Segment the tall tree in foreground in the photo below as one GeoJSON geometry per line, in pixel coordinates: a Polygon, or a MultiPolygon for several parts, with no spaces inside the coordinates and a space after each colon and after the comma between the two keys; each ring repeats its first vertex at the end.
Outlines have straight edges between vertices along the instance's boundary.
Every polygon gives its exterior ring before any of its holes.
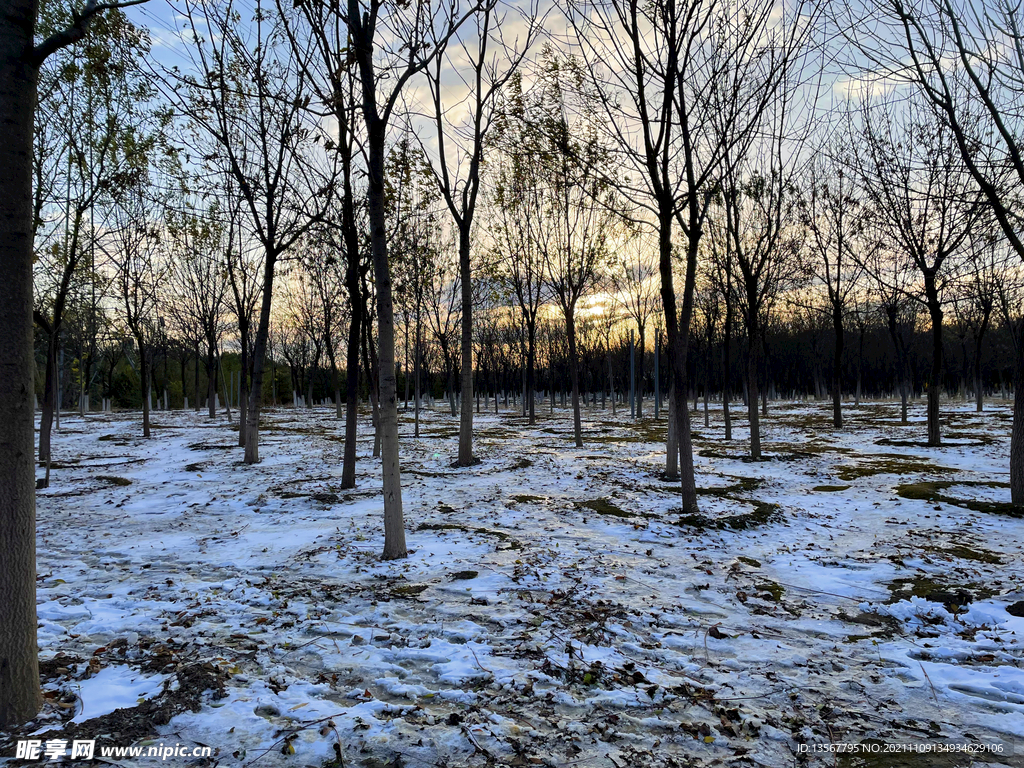
{"type": "Polygon", "coordinates": [[[7,0],[0,15],[0,122],[4,139],[0,144],[0,328],[0,411],[0,521],[0,552],[5,553],[0,566],[0,629],[0,728],[10,728],[32,719],[41,705],[38,663],[36,601],[34,435],[34,358],[32,324],[33,202],[32,185],[33,136],[39,69],[49,55],[82,39],[90,20],[98,13],[119,5],[89,1],[66,28],[57,31],[37,44],[35,39],[37,4],[34,0],[7,0]]]}
{"type": "Polygon", "coordinates": [[[349,50],[359,70],[362,100],[361,109],[366,131],[369,225],[376,299],[379,357],[378,364],[385,538],[383,556],[387,560],[407,557],[403,517],[399,455],[394,313],[385,210],[385,160],[388,129],[404,88],[410,79],[430,65],[441,49],[477,9],[476,3],[464,14],[457,7],[420,0],[398,4],[387,4],[380,0],[349,0],[341,12],[348,29],[349,50]]]}

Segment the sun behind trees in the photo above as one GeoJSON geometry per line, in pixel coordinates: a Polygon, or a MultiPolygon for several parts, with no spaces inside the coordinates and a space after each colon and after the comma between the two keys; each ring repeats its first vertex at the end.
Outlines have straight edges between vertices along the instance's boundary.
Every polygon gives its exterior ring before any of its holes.
{"type": "Polygon", "coordinates": [[[407,558],[402,441],[437,441],[436,460],[465,479],[487,469],[493,442],[475,440],[477,425],[508,417],[512,427],[555,436],[564,450],[599,449],[625,414],[663,446],[664,474],[675,485],[681,520],[704,520],[691,417],[704,396],[703,435],[722,442],[697,458],[759,462],[779,459],[769,401],[829,398],[833,434],[848,434],[867,423],[861,399],[900,399],[898,428],[934,449],[944,443],[944,409],[959,400],[1015,399],[1009,470],[1013,505],[1024,505],[1024,246],[1017,195],[1023,182],[1020,12],[1004,2],[962,11],[949,0],[831,5],[775,0],[568,0],[545,7],[486,0],[471,2],[179,2],[172,8],[63,0],[51,3],[9,2],[0,24],[0,113],[6,126],[0,166],[3,175],[0,420],[0,728],[30,720],[38,709],[35,491],[61,482],[50,475],[62,413],[89,423],[98,409],[140,412],[135,425],[147,445],[161,441],[159,411],[194,409],[211,431],[226,417],[242,453],[238,477],[256,478],[283,408],[329,408],[342,445],[338,490],[380,488],[384,561],[407,558]],[[921,435],[912,413],[923,396],[926,421],[921,435]]]}

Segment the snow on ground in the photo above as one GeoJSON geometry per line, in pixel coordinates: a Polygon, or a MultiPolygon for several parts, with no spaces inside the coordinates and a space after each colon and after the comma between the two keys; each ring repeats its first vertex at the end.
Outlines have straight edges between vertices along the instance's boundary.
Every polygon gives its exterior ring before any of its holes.
{"type": "MultiPolygon", "coordinates": [[[[834,431],[826,404],[774,405],[764,425],[767,461],[747,462],[743,416],[726,442],[720,408],[707,427],[694,415],[701,514],[681,517],[678,486],[662,478],[664,419],[630,422],[628,413],[586,410],[584,449],[573,448],[570,411],[542,409],[534,428],[512,411],[477,415],[477,467],[453,469],[457,420],[439,409],[425,414],[421,439],[412,439],[412,413],[402,413],[403,491],[410,557],[383,563],[379,462],[369,457],[373,434],[362,424],[357,489],[341,491],[342,425],[329,409],[269,411],[262,435],[262,464],[247,467],[229,425],[189,412],[157,412],[152,439],[143,441],[137,413],[65,418],[54,440],[53,484],[38,495],[39,637],[49,711],[29,728],[42,735],[73,717],[79,734],[107,734],[107,742],[209,744],[223,766],[459,766],[896,765],[813,751],[818,744],[997,743],[1003,752],[974,757],[974,764],[1024,765],[1024,520],[1006,513],[1009,408],[999,403],[979,415],[958,402],[943,409],[947,447],[925,447],[921,405],[908,426],[898,426],[898,404],[876,403],[846,408],[847,428],[834,431]],[[116,730],[99,716],[190,684],[178,670],[198,662],[222,681],[200,696],[200,710],[148,722],[149,734],[116,730]]],[[[955,766],[967,759],[961,754],[902,753],[905,766],[955,766]]]]}

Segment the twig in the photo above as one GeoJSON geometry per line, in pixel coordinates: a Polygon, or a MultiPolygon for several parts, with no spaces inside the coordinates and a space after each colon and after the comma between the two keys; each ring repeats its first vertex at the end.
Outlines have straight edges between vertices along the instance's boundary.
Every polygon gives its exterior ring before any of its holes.
{"type": "Polygon", "coordinates": [[[932,694],[937,706],[939,704],[934,686],[928,675],[921,662],[919,662],[919,665],[925,678],[928,682],[930,686],[932,694]]]}
{"type": "Polygon", "coordinates": [[[493,671],[492,671],[481,664],[475,652],[471,646],[467,644],[467,648],[469,649],[475,660],[478,667],[482,670],[493,676],[493,671]]]}

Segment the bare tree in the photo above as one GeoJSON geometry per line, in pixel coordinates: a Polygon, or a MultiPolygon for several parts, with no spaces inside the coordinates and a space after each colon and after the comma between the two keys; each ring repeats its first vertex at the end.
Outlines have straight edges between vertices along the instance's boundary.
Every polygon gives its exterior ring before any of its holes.
{"type": "Polygon", "coordinates": [[[100,243],[115,273],[113,279],[127,328],[135,342],[142,400],[143,420],[143,437],[151,437],[150,423],[152,366],[150,353],[158,327],[156,312],[158,287],[162,284],[166,267],[157,220],[157,212],[146,198],[149,191],[143,184],[135,184],[119,194],[114,219],[116,224],[109,237],[100,243]]]}
{"type": "Polygon", "coordinates": [[[942,386],[942,340],[944,295],[953,258],[963,251],[972,232],[983,214],[980,196],[964,167],[946,122],[927,104],[911,104],[896,106],[865,106],[861,135],[863,141],[855,159],[855,167],[867,199],[871,203],[873,218],[885,237],[908,256],[923,281],[920,292],[912,294],[927,307],[931,324],[932,352],[927,405],[928,445],[941,445],[941,434],[939,406],[942,386]]]}
{"type": "Polygon", "coordinates": [[[95,220],[95,212],[109,202],[113,191],[133,183],[145,169],[156,138],[147,130],[144,104],[153,96],[151,86],[138,67],[137,58],[149,52],[146,34],[130,23],[122,12],[114,10],[102,15],[80,52],[64,51],[49,62],[43,74],[48,87],[43,108],[48,114],[38,136],[51,136],[58,147],[49,157],[36,155],[35,164],[34,232],[38,257],[36,269],[35,323],[48,338],[39,440],[39,458],[42,463],[50,460],[50,434],[54,416],[58,351],[67,307],[78,287],[95,282],[95,231],[103,226],[95,220]]]}
{"type": "MultiPolygon", "coordinates": [[[[709,207],[723,170],[724,152],[738,142],[742,146],[758,130],[763,114],[800,53],[809,26],[801,8],[781,9],[775,0],[761,0],[734,10],[715,0],[661,0],[646,4],[636,0],[581,0],[573,5],[572,19],[587,66],[602,97],[606,120],[628,174],[615,180],[619,193],[655,219],[658,232],[659,271],[672,387],[678,399],[688,391],[687,365],[698,256],[709,207]],[[684,266],[681,308],[678,303],[673,270],[674,226],[682,229],[684,266]]],[[[683,513],[698,512],[688,409],[679,406],[673,410],[682,461],[681,486],[683,513]]]]}
{"type": "Polygon", "coordinates": [[[834,159],[838,146],[817,154],[810,165],[800,204],[800,219],[808,233],[807,244],[811,257],[809,267],[816,281],[824,289],[835,338],[831,387],[834,427],[840,430],[843,426],[842,403],[842,362],[845,345],[845,320],[851,293],[856,289],[861,269],[853,250],[864,225],[856,181],[847,169],[847,165],[834,159]]]}
{"type": "Polygon", "coordinates": [[[510,85],[491,141],[496,155],[491,196],[492,210],[493,271],[515,299],[522,317],[525,351],[525,398],[523,408],[531,426],[536,423],[535,391],[536,384],[538,313],[550,296],[540,239],[540,208],[541,182],[532,152],[521,79],[517,76],[510,85]]]}
{"type": "MultiPolygon", "coordinates": [[[[874,75],[914,85],[943,116],[953,142],[967,170],[987,202],[1008,245],[1019,258],[1024,259],[1019,197],[1024,181],[1024,133],[1021,129],[1024,74],[1024,34],[1021,5],[1010,0],[986,0],[965,4],[950,0],[888,0],[868,6],[871,18],[861,19],[851,5],[839,22],[860,53],[866,55],[874,75]]],[[[1011,499],[1015,505],[1024,505],[1024,345],[1016,343],[1014,414],[1010,454],[1011,499]]]]}
{"type": "Polygon", "coordinates": [[[258,436],[263,381],[276,265],[289,249],[326,216],[336,178],[333,162],[325,168],[312,154],[312,145],[321,138],[319,126],[307,114],[308,98],[305,68],[298,64],[284,42],[279,24],[262,11],[259,2],[244,21],[231,1],[220,7],[187,0],[178,11],[186,21],[182,39],[195,70],[190,75],[171,70],[159,72],[164,94],[201,136],[197,143],[204,149],[204,159],[212,172],[232,181],[246,219],[247,234],[260,245],[263,261],[260,308],[252,348],[251,375],[245,422],[245,463],[259,462],[258,436]]]}
{"type": "Polygon", "coordinates": [[[574,440],[577,447],[583,447],[580,404],[579,359],[577,346],[576,313],[580,300],[595,284],[607,255],[607,243],[615,222],[614,195],[597,168],[608,161],[608,156],[598,137],[592,114],[586,114],[586,105],[569,103],[581,91],[584,80],[578,62],[570,58],[561,59],[548,48],[542,65],[544,69],[532,115],[527,117],[536,127],[534,137],[540,186],[539,242],[551,291],[564,319],[572,394],[574,440]],[[574,119],[570,111],[575,105],[583,114],[574,119]]]}
{"type": "Polygon", "coordinates": [[[747,401],[751,458],[761,459],[760,421],[757,401],[761,394],[759,379],[765,351],[763,341],[771,308],[780,293],[792,284],[799,273],[800,234],[796,228],[796,193],[784,155],[784,133],[776,129],[769,146],[762,146],[753,158],[742,164],[732,164],[723,181],[723,196],[727,230],[731,243],[739,308],[747,335],[747,401]]]}
{"type": "Polygon", "coordinates": [[[351,66],[348,47],[341,42],[349,35],[342,6],[328,3],[305,2],[297,4],[297,9],[288,9],[280,0],[276,0],[287,38],[303,68],[318,105],[309,108],[320,117],[331,116],[337,131],[336,139],[327,139],[324,144],[326,151],[335,153],[340,172],[336,204],[330,211],[334,226],[327,228],[332,238],[336,238],[335,247],[344,254],[344,281],[350,311],[346,348],[345,440],[341,488],[354,488],[356,481],[357,420],[361,338],[364,314],[362,284],[370,267],[365,222],[366,207],[363,203],[358,179],[365,163],[359,123],[360,85],[357,68],[351,66]]]}
{"type": "Polygon", "coordinates": [[[390,5],[378,0],[350,0],[339,12],[348,28],[348,48],[359,70],[362,98],[361,109],[366,131],[369,225],[375,287],[379,353],[379,387],[385,539],[383,557],[388,560],[406,557],[399,460],[397,398],[397,376],[395,362],[394,316],[385,209],[385,163],[387,132],[404,88],[412,77],[426,69],[448,41],[477,10],[476,3],[463,13],[455,6],[435,6],[428,0],[390,5]]]}
{"type": "Polygon", "coordinates": [[[499,12],[497,0],[481,0],[470,24],[465,25],[456,39],[443,27],[438,30],[440,38],[432,41],[437,53],[429,66],[423,68],[430,95],[430,119],[433,123],[431,141],[438,157],[431,167],[441,195],[447,206],[458,234],[459,271],[461,291],[461,406],[457,466],[468,466],[476,463],[473,453],[473,390],[472,247],[471,240],[481,185],[481,171],[488,134],[495,121],[501,91],[517,70],[539,29],[536,24],[536,11],[531,8],[524,13],[526,26],[523,39],[507,40],[502,31],[507,14],[499,12]],[[450,74],[458,78],[465,91],[459,100],[446,99],[443,94],[453,92],[444,78],[450,74]]]}

